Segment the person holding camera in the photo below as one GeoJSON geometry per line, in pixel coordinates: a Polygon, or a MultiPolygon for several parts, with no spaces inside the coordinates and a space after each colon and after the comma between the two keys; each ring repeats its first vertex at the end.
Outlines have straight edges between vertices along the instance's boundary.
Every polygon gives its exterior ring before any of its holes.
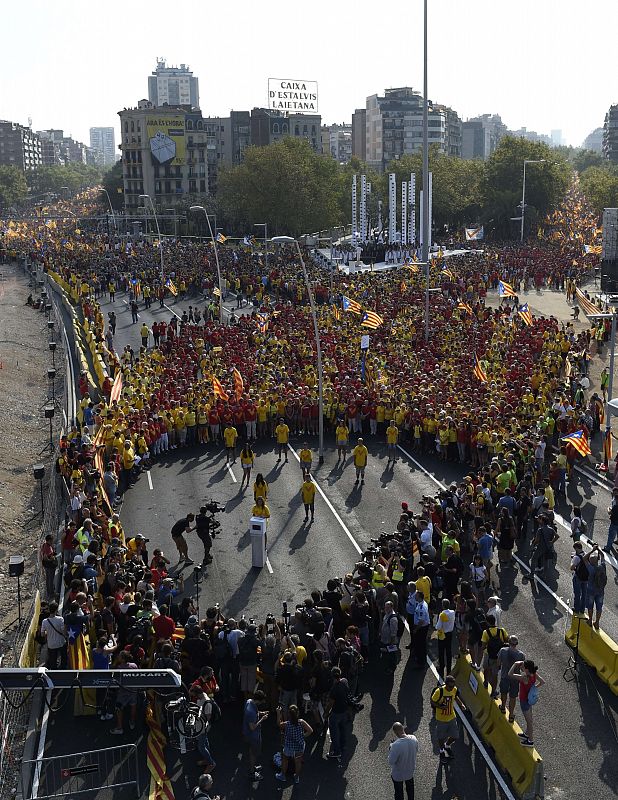
{"type": "Polygon", "coordinates": [[[208,509],[204,506],[201,506],[195,520],[195,530],[198,537],[202,542],[204,549],[204,555],[202,563],[204,566],[211,563],[213,559],[210,553],[212,546],[212,538],[210,530],[210,519],[207,513],[208,509]]]}

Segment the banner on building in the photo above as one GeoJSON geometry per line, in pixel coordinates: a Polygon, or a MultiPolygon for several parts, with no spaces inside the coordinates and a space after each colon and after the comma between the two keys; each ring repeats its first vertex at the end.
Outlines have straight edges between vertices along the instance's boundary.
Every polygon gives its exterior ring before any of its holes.
{"type": "Polygon", "coordinates": [[[484,236],[484,226],[476,226],[478,227],[465,228],[465,235],[466,241],[476,241],[483,240],[484,236]]]}
{"type": "Polygon", "coordinates": [[[396,208],[397,204],[396,185],[396,177],[395,173],[389,173],[389,234],[388,243],[392,244],[396,243],[396,208]]]}
{"type": "Polygon", "coordinates": [[[407,223],[408,197],[408,183],[402,180],[401,191],[401,246],[407,246],[407,234],[408,236],[407,223]]]}
{"type": "Polygon", "coordinates": [[[185,164],[185,125],[183,116],[167,117],[163,116],[159,117],[153,116],[146,119],[146,132],[153,161],[158,164],[181,166],[185,164]]]}
{"type": "Polygon", "coordinates": [[[360,210],[360,227],[359,231],[360,237],[360,241],[363,245],[367,239],[367,179],[364,173],[361,177],[361,187],[360,210]]]}
{"type": "Polygon", "coordinates": [[[408,240],[411,245],[414,246],[416,239],[416,196],[415,173],[411,173],[408,191],[408,196],[410,207],[410,215],[408,240]]]}
{"type": "Polygon", "coordinates": [[[355,173],[352,178],[352,197],[351,201],[352,205],[352,246],[355,247],[358,241],[358,224],[357,201],[357,176],[355,173]]]}
{"type": "Polygon", "coordinates": [[[274,110],[297,113],[303,113],[318,114],[318,85],[316,81],[268,78],[268,108],[274,110]]]}

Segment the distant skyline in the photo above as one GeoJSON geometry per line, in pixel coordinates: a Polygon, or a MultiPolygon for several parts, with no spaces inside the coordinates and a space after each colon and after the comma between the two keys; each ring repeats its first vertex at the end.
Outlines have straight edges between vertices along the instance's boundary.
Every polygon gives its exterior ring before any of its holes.
{"type": "MultiPolygon", "coordinates": [[[[318,80],[319,111],[325,124],[349,121],[355,108],[364,107],[366,97],[392,87],[409,86],[422,92],[422,0],[392,4],[383,10],[366,0],[342,0],[338,3],[316,0],[308,7],[279,0],[267,0],[259,6],[247,3],[210,5],[189,0],[178,8],[162,0],[152,0],[137,13],[118,0],[108,0],[103,10],[71,0],[56,0],[53,4],[24,0],[3,17],[3,68],[0,79],[0,118],[26,124],[30,116],[34,130],[60,128],[79,141],[88,142],[90,126],[112,126],[119,131],[118,111],[148,97],[148,77],[155,68],[157,57],[165,57],[169,65],[187,64],[200,82],[201,109],[205,116],[226,116],[231,111],[266,105],[268,77],[318,80]]],[[[578,147],[594,128],[601,126],[610,104],[618,102],[614,42],[618,21],[618,1],[602,0],[587,5],[578,0],[521,0],[517,5],[485,0],[429,0],[429,99],[451,106],[463,120],[485,113],[498,113],[510,130],[525,128],[547,135],[560,128],[564,142],[578,147]]]]}

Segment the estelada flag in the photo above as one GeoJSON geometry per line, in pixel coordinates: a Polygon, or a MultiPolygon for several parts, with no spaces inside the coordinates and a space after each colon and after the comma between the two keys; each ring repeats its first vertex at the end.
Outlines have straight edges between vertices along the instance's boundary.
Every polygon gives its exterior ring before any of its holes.
{"type": "Polygon", "coordinates": [[[511,297],[516,297],[516,294],[512,287],[507,283],[503,281],[499,281],[498,290],[500,298],[504,296],[511,297]]]}
{"type": "Polygon", "coordinates": [[[350,298],[343,296],[342,300],[343,310],[353,312],[351,313],[361,314],[362,309],[360,304],[356,301],[350,298]]]}
{"type": "Polygon", "coordinates": [[[235,395],[237,401],[240,400],[244,393],[244,383],[241,374],[238,369],[234,366],[233,372],[233,376],[235,395]]]}
{"type": "Polygon", "coordinates": [[[480,382],[487,383],[487,375],[482,366],[479,360],[478,355],[475,354],[475,361],[474,374],[480,382]]]}
{"type": "Polygon", "coordinates": [[[341,318],[342,314],[340,309],[337,305],[333,305],[332,308],[332,313],[335,319],[339,321],[341,318]]]}
{"type": "Polygon", "coordinates": [[[222,385],[218,379],[214,375],[212,379],[213,391],[215,396],[225,401],[227,401],[229,398],[222,385]]]}
{"type": "Polygon", "coordinates": [[[529,308],[527,302],[526,304],[520,305],[518,309],[518,313],[521,318],[524,322],[526,326],[533,326],[533,320],[531,312],[530,313],[529,308]]]}
{"type": "Polygon", "coordinates": [[[362,317],[361,326],[369,328],[375,330],[383,324],[384,320],[380,315],[373,311],[364,311],[362,317]]]}
{"type": "Polygon", "coordinates": [[[473,310],[471,306],[467,303],[462,301],[457,304],[456,308],[464,311],[472,315],[473,314],[473,310]]]}
{"type": "Polygon", "coordinates": [[[584,457],[592,453],[589,446],[586,434],[583,430],[579,430],[568,435],[562,438],[562,441],[572,445],[578,453],[584,457]]]}

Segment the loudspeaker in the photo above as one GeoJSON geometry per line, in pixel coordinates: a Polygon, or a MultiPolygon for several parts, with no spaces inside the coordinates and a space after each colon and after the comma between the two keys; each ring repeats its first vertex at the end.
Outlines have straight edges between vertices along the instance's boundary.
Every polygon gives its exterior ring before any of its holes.
{"type": "Polygon", "coordinates": [[[35,479],[40,480],[44,477],[45,473],[45,469],[44,465],[40,464],[33,465],[33,474],[35,479]]]}
{"type": "Polygon", "coordinates": [[[19,577],[23,574],[24,570],[24,556],[9,556],[9,577],[19,577]]]}
{"type": "Polygon", "coordinates": [[[53,405],[47,405],[44,409],[44,415],[46,419],[51,419],[53,418],[55,413],[55,409],[53,405]]]}
{"type": "Polygon", "coordinates": [[[49,368],[47,372],[48,376],[48,379],[52,381],[55,379],[56,375],[56,369],[50,368],[49,368]]]}
{"type": "Polygon", "coordinates": [[[55,351],[57,347],[57,343],[54,341],[52,340],[48,342],[49,350],[53,352],[55,351]]]}

